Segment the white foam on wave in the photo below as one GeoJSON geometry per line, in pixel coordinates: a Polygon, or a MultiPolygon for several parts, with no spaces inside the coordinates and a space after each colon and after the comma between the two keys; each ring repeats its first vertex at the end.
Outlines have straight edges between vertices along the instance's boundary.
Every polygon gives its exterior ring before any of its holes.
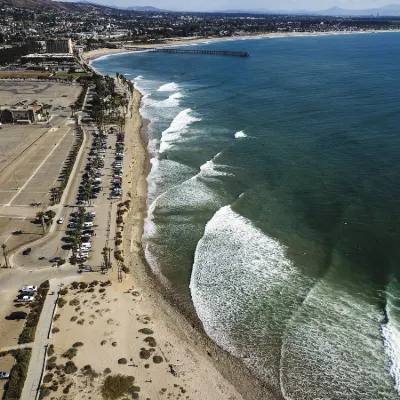
{"type": "Polygon", "coordinates": [[[331,266],[322,279],[318,280],[287,324],[282,341],[281,372],[281,389],[286,398],[299,400],[318,399],[336,399],[357,398],[365,400],[375,400],[379,398],[390,400],[398,398],[390,375],[386,357],[381,339],[380,324],[383,317],[375,303],[362,294],[371,293],[371,287],[357,275],[337,282],[337,263],[344,262],[334,257],[331,266]]]}
{"type": "Polygon", "coordinates": [[[182,140],[182,135],[187,131],[189,126],[193,123],[202,120],[199,118],[197,118],[191,115],[192,109],[188,108],[180,112],[173,120],[169,128],[162,132],[159,152],[162,153],[171,148],[175,142],[182,140]]]}
{"type": "Polygon", "coordinates": [[[242,131],[237,132],[235,134],[235,138],[245,138],[248,136],[242,131]]]}
{"type": "Polygon", "coordinates": [[[384,344],[386,353],[389,359],[390,367],[390,373],[395,383],[396,389],[400,395],[400,322],[397,316],[400,311],[398,307],[394,303],[399,304],[400,300],[399,294],[400,286],[395,278],[392,278],[387,288],[387,304],[385,309],[387,320],[382,326],[382,337],[384,344]]]}
{"type": "Polygon", "coordinates": [[[138,80],[142,80],[145,78],[143,76],[139,75],[133,79],[137,81],[138,80]]]}
{"type": "Polygon", "coordinates": [[[172,83],[168,83],[161,86],[156,90],[159,92],[163,92],[176,91],[180,88],[179,87],[175,82],[170,82],[172,83]]]}
{"type": "Polygon", "coordinates": [[[206,225],[203,238],[199,241],[196,249],[190,284],[192,299],[197,313],[207,333],[214,341],[233,354],[239,357],[257,373],[279,387],[279,371],[280,349],[274,341],[280,336],[284,327],[285,317],[299,300],[298,287],[303,287],[305,281],[286,256],[286,249],[280,242],[267,236],[249,220],[233,211],[230,205],[220,208],[206,225]]]}
{"type": "Polygon", "coordinates": [[[390,365],[390,374],[394,380],[396,389],[400,395],[400,331],[398,326],[393,323],[393,317],[390,312],[389,307],[386,307],[386,313],[388,318],[388,322],[382,326],[382,336],[384,343],[385,347],[385,351],[389,359],[390,365]]]}
{"type": "Polygon", "coordinates": [[[225,165],[215,163],[215,161],[218,156],[217,154],[217,156],[213,158],[214,159],[208,161],[200,167],[200,173],[198,176],[191,178],[193,179],[197,178],[199,176],[209,177],[214,178],[212,177],[227,176],[233,176],[235,175],[230,172],[225,171],[222,169],[227,169],[230,167],[225,165]]]}

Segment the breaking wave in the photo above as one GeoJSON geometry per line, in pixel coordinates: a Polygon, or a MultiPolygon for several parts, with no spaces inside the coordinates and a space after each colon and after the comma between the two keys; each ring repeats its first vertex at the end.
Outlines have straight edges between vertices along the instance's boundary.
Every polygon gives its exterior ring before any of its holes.
{"type": "Polygon", "coordinates": [[[159,92],[163,92],[176,91],[180,88],[179,87],[175,82],[170,82],[172,83],[168,83],[161,86],[156,90],[159,92]]]}
{"type": "Polygon", "coordinates": [[[182,140],[182,135],[186,132],[189,126],[193,123],[202,120],[190,115],[193,110],[189,108],[180,112],[174,119],[171,124],[169,128],[162,132],[159,152],[162,153],[171,148],[175,142],[182,140]]]}
{"type": "Polygon", "coordinates": [[[244,138],[248,136],[242,131],[238,131],[240,132],[235,133],[235,138],[244,138]]]}

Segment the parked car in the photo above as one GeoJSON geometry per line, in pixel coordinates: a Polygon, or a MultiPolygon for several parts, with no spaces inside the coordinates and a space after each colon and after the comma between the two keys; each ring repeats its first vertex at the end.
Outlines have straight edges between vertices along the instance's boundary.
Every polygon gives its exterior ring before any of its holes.
{"type": "Polygon", "coordinates": [[[25,249],[22,253],[24,255],[29,255],[29,253],[30,253],[32,249],[30,248],[25,249]]]}
{"type": "Polygon", "coordinates": [[[0,379],[8,379],[10,377],[10,373],[6,372],[0,372],[0,379]]]}
{"type": "Polygon", "coordinates": [[[31,302],[35,300],[34,296],[21,296],[17,298],[17,301],[20,302],[31,302]]]}
{"type": "Polygon", "coordinates": [[[64,221],[64,219],[65,218],[61,217],[57,220],[57,224],[62,224],[64,221]]]}
{"type": "Polygon", "coordinates": [[[94,226],[93,222],[84,222],[83,225],[84,229],[85,228],[93,227],[94,226]]]}
{"type": "Polygon", "coordinates": [[[26,285],[22,287],[21,291],[24,292],[30,291],[35,292],[37,292],[38,289],[37,286],[31,285],[26,285]]]}

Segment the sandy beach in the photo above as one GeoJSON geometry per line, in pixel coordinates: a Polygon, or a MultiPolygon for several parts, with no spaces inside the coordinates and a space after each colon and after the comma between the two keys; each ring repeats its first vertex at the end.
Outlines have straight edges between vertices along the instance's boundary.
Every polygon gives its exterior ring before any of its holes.
{"type": "Polygon", "coordinates": [[[129,212],[124,215],[123,248],[125,263],[130,269],[130,273],[124,275],[121,283],[118,279],[118,272],[116,266],[105,276],[87,274],[74,284],[66,286],[62,296],[63,306],[58,308],[53,328],[52,348],[48,357],[48,370],[43,383],[52,390],[56,398],[79,399],[102,398],[101,390],[106,377],[118,374],[135,377],[134,387],[142,399],[227,399],[232,400],[249,399],[276,399],[264,390],[241,363],[220,349],[197,327],[170,304],[168,297],[154,278],[143,256],[142,241],[143,226],[146,213],[147,183],[147,154],[140,110],[141,94],[135,89],[127,117],[125,129],[129,159],[126,197],[122,200],[131,199],[129,212]],[[72,372],[66,372],[67,361],[73,361],[72,372]]]}

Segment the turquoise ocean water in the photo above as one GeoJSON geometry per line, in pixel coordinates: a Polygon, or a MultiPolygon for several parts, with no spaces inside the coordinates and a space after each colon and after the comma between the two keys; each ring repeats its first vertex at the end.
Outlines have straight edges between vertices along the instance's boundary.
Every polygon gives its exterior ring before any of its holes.
{"type": "Polygon", "coordinates": [[[286,399],[359,399],[370,400],[399,398],[400,378],[400,34],[377,34],[280,38],[199,44],[196,48],[244,50],[252,54],[247,58],[165,54],[144,52],[103,57],[92,63],[102,73],[114,75],[117,71],[132,79],[144,95],[142,113],[149,121],[149,145],[152,167],[149,177],[149,214],[145,228],[146,258],[163,282],[188,309],[194,308],[208,335],[221,346],[241,359],[259,377],[277,388],[286,399]]]}

